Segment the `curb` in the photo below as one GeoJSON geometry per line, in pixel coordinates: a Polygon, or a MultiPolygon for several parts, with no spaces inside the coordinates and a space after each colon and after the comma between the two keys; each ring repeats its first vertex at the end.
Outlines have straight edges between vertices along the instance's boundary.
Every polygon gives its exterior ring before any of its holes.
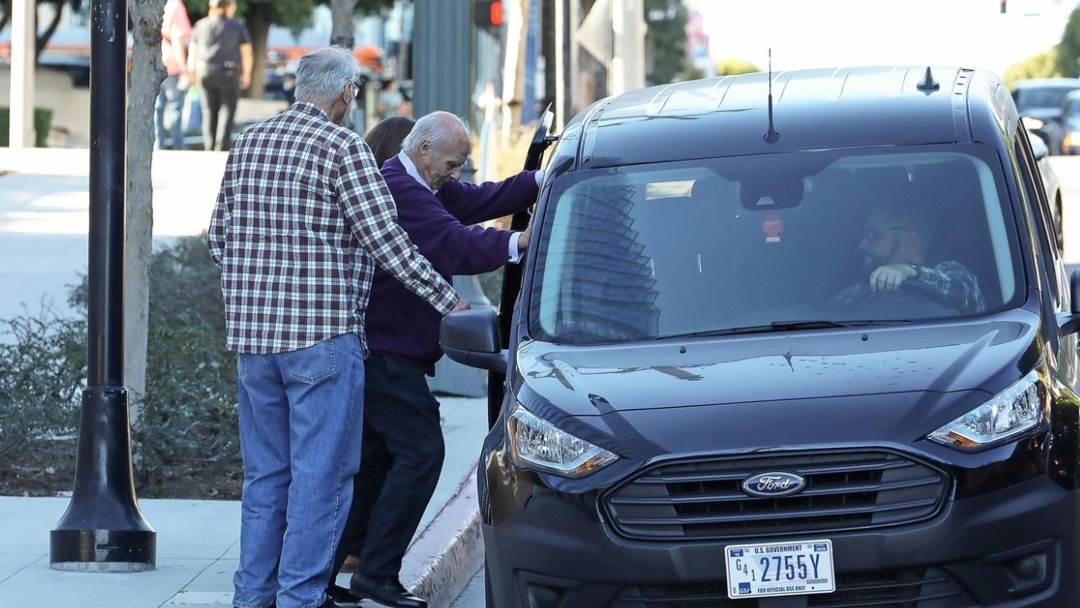
{"type": "Polygon", "coordinates": [[[432,608],[446,608],[462,592],[472,577],[483,565],[483,551],[476,485],[477,470],[474,466],[471,472],[459,485],[453,497],[437,514],[425,529],[415,538],[404,556],[401,575],[402,583],[415,594],[426,599],[432,608]]]}

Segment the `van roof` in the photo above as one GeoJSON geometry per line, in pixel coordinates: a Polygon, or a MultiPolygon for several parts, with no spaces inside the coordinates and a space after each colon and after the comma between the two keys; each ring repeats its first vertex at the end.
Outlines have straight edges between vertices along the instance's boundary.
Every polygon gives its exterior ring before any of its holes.
{"type": "Polygon", "coordinates": [[[930,83],[925,83],[928,67],[924,66],[863,67],[775,72],[772,79],[773,117],[778,139],[771,143],[764,141],[769,127],[769,77],[767,72],[720,77],[641,89],[596,102],[568,127],[583,129],[576,155],[581,166],[602,167],[664,161],[835,148],[973,142],[973,121],[1015,115],[1010,96],[998,77],[990,73],[953,67],[930,66],[930,83]]]}

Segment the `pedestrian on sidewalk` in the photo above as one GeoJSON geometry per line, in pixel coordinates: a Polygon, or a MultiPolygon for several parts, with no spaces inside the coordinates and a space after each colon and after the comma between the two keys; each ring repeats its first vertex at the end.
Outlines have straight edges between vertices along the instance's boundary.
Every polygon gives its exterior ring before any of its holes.
{"type": "Polygon", "coordinates": [[[239,565],[234,576],[234,607],[249,608],[310,608],[333,605],[326,595],[335,547],[342,533],[360,460],[366,345],[363,323],[375,264],[440,314],[466,306],[414,246],[395,220],[395,205],[363,139],[340,124],[356,94],[356,63],[348,53],[337,49],[321,49],[302,57],[297,73],[297,102],[281,114],[244,131],[231,151],[209,228],[211,259],[221,268],[228,348],[237,353],[239,430],[244,469],[239,565]]]}
{"type": "MultiPolygon", "coordinates": [[[[442,355],[438,340],[441,314],[422,299],[398,287],[387,274],[376,271],[365,324],[371,352],[365,366],[364,415],[361,468],[354,485],[354,498],[342,542],[335,558],[335,577],[350,551],[358,562],[350,583],[352,593],[392,607],[423,608],[427,602],[407,592],[398,580],[402,559],[436,487],[444,457],[444,444],[438,403],[429,390],[425,376],[434,374],[434,365],[442,355]]],[[[425,257],[448,282],[454,274],[481,274],[521,260],[530,240],[531,228],[521,233],[469,225],[523,211],[535,202],[542,174],[526,171],[499,183],[469,184],[458,180],[471,148],[467,127],[456,115],[438,111],[419,119],[402,142],[400,152],[382,165],[382,174],[398,206],[399,222],[425,257]]]]}
{"type": "Polygon", "coordinates": [[[233,18],[236,8],[234,0],[209,0],[209,15],[197,22],[193,30],[191,48],[189,54],[189,69],[194,73],[202,91],[203,134],[205,149],[226,151],[230,149],[235,116],[240,92],[250,87],[253,64],[253,49],[250,35],[242,22],[233,18]]]}
{"type": "Polygon", "coordinates": [[[186,8],[181,0],[168,0],[165,4],[161,31],[162,39],[162,58],[168,76],[162,82],[155,106],[156,148],[180,150],[184,149],[183,128],[183,112],[187,89],[187,84],[190,80],[187,69],[187,48],[191,38],[192,28],[186,8]]]}

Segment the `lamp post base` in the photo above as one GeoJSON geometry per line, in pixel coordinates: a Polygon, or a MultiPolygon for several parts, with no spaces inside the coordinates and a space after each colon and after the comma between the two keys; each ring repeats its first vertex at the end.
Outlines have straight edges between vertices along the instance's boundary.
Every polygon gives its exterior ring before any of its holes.
{"type": "Polygon", "coordinates": [[[50,569],[77,572],[109,572],[128,573],[154,570],[156,561],[156,533],[152,531],[136,530],[125,531],[107,530],[52,530],[51,538],[50,569]]]}

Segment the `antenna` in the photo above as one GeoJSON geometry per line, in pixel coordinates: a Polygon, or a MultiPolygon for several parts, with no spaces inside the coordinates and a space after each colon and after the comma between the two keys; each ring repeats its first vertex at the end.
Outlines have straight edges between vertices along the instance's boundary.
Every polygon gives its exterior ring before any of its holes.
{"type": "Polygon", "coordinates": [[[768,63],[769,67],[768,78],[768,114],[769,124],[768,131],[763,138],[766,143],[774,143],[779,140],[780,134],[774,129],[773,108],[772,85],[772,54],[770,46],[768,54],[769,59],[768,63]]]}

